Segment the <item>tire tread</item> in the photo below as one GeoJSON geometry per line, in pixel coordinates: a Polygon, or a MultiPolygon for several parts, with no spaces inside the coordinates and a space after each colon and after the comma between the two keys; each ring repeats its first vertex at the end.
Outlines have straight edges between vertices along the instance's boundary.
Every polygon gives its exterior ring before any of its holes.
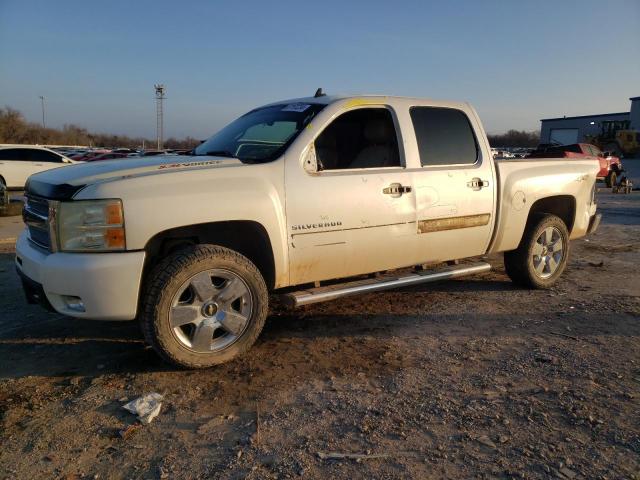
{"type": "Polygon", "coordinates": [[[568,260],[569,250],[568,232],[565,224],[562,219],[555,215],[547,214],[534,214],[528,222],[518,248],[504,253],[504,263],[506,272],[510,279],[516,284],[527,288],[540,289],[550,288],[560,276],[568,260]],[[542,226],[546,225],[560,227],[567,239],[565,256],[557,274],[548,279],[543,279],[538,277],[531,271],[529,263],[530,249],[531,242],[536,240],[533,237],[542,226]]]}
{"type": "MultiPolygon", "coordinates": [[[[155,299],[160,299],[167,284],[183,270],[191,267],[195,264],[209,260],[213,257],[230,261],[245,269],[254,279],[258,288],[258,294],[261,298],[256,300],[253,305],[259,310],[252,312],[252,318],[258,322],[257,327],[248,332],[248,337],[242,338],[242,345],[234,357],[244,354],[256,340],[261,332],[268,312],[268,294],[265,282],[257,267],[248,259],[236,251],[216,245],[200,244],[185,248],[167,257],[158,264],[149,275],[141,304],[141,312],[140,321],[145,341],[167,362],[186,368],[194,369],[207,367],[226,362],[227,359],[202,362],[192,361],[181,358],[173,352],[171,347],[161,342],[162,336],[155,319],[162,313],[158,311],[159,302],[155,299]]],[[[228,348],[238,347],[238,341],[228,348]]]]}

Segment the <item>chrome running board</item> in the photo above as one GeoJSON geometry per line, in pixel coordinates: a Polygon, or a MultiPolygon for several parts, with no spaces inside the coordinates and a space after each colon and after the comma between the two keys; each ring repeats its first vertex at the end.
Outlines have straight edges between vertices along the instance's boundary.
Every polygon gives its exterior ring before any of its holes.
{"type": "Polygon", "coordinates": [[[439,270],[415,272],[399,275],[389,275],[381,277],[314,288],[281,294],[280,298],[287,306],[295,307],[332,300],[342,297],[353,295],[373,292],[425,283],[447,280],[469,275],[491,271],[491,265],[484,262],[470,264],[444,268],[439,270]]]}

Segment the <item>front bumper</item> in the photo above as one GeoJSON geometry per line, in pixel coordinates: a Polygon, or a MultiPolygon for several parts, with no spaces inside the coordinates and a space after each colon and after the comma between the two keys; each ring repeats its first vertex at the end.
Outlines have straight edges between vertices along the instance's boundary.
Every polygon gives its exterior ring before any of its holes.
{"type": "Polygon", "coordinates": [[[32,304],[38,304],[47,310],[54,312],[55,310],[47,298],[42,285],[34,281],[28,277],[16,266],[17,272],[21,280],[27,303],[32,304]]]}
{"type": "Polygon", "coordinates": [[[44,305],[48,304],[59,313],[79,318],[109,320],[131,320],[135,318],[145,256],[143,251],[115,253],[52,253],[46,252],[32,245],[25,229],[18,239],[16,246],[16,268],[23,281],[23,287],[28,299],[44,305]],[[80,301],[83,308],[77,308],[80,301]]]}

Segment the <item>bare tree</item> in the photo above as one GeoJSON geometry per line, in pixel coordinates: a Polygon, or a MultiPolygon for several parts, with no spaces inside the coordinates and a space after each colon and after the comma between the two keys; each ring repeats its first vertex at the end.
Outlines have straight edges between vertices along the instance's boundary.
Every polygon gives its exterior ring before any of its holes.
{"type": "Polygon", "coordinates": [[[540,131],[520,131],[512,129],[503,134],[492,135],[488,135],[488,137],[491,147],[527,147],[532,148],[538,145],[540,137],[540,131]]]}

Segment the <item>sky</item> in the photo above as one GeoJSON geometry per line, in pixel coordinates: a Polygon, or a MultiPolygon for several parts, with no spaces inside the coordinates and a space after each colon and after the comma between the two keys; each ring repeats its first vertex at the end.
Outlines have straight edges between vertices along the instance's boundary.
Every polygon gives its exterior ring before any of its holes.
{"type": "Polygon", "coordinates": [[[165,84],[165,138],[191,136],[204,139],[241,114],[257,106],[279,100],[311,95],[321,86],[328,94],[382,94],[469,101],[476,107],[488,132],[497,133],[512,129],[538,130],[540,118],[629,111],[629,97],[640,96],[640,0],[554,0],[320,1],[152,1],[0,0],[0,106],[10,106],[23,112],[28,120],[41,122],[40,94],[45,97],[47,127],[75,123],[92,131],[155,138],[154,83],[165,84]]]}

